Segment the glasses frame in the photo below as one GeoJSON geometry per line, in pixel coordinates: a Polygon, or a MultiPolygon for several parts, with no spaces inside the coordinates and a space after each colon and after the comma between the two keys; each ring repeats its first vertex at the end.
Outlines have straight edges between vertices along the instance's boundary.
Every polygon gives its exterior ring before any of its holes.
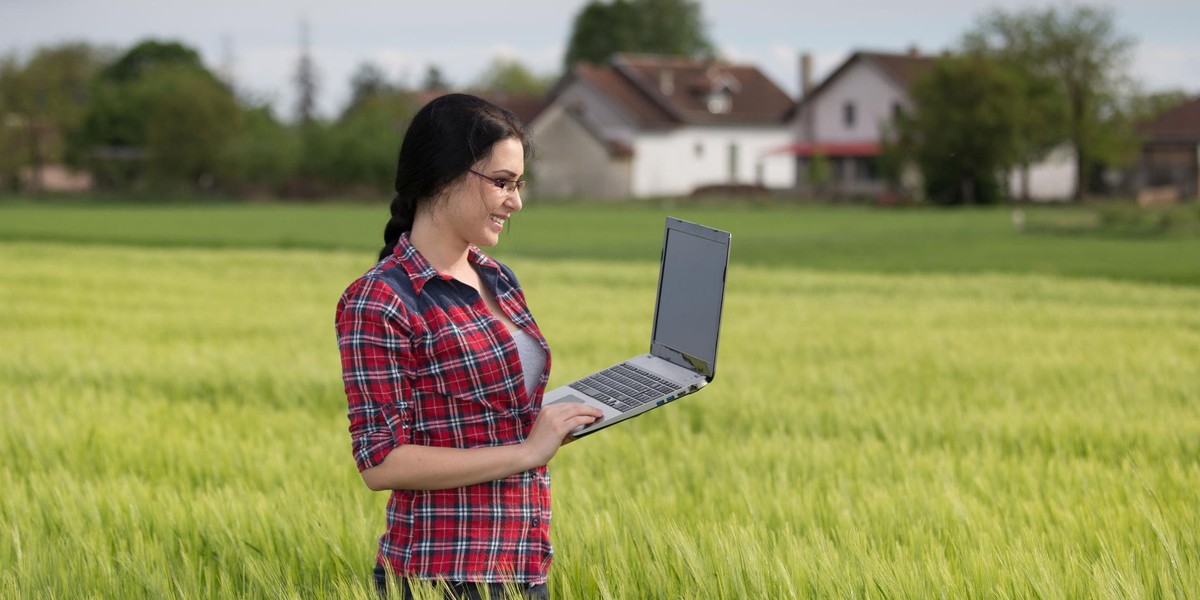
{"type": "Polygon", "coordinates": [[[516,191],[523,190],[526,184],[526,180],[521,180],[501,179],[493,178],[478,172],[472,169],[468,169],[468,171],[488,181],[498,188],[510,194],[516,191]]]}

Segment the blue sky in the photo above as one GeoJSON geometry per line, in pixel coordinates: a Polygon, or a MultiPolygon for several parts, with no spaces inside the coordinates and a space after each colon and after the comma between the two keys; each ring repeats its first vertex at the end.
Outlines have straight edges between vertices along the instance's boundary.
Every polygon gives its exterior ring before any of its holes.
{"type": "MultiPolygon", "coordinates": [[[[455,85],[475,81],[494,57],[517,58],[538,73],[558,72],[573,18],[587,0],[512,0],[502,3],[475,0],[430,2],[362,0],[336,3],[307,0],[208,0],[204,2],[168,0],[0,0],[0,52],[26,53],[40,45],[80,39],[123,47],[148,37],[177,39],[198,49],[211,67],[229,69],[241,93],[273,102],[284,115],[290,115],[293,99],[291,78],[298,55],[300,20],[309,23],[312,50],[320,75],[319,110],[331,115],[346,101],[349,78],[358,64],[369,59],[382,67],[391,79],[418,84],[428,64],[437,64],[455,85]]],[[[817,3],[771,0],[710,0],[701,3],[710,36],[726,58],[759,66],[790,95],[798,91],[798,57],[802,50],[813,53],[818,81],[857,48],[902,52],[913,46],[932,54],[954,44],[985,10],[999,3],[979,0],[941,1],[847,0],[817,3]]],[[[1090,5],[1112,8],[1119,31],[1137,40],[1129,73],[1147,90],[1178,88],[1200,94],[1200,2],[1175,0],[1111,0],[1090,5]]],[[[1005,1],[1005,9],[1048,6],[1046,2],[1005,1]]]]}

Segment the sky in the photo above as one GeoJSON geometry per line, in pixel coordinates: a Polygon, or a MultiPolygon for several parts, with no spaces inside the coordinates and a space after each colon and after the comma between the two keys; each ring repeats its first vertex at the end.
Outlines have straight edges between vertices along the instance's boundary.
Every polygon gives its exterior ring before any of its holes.
{"type": "MultiPolygon", "coordinates": [[[[81,40],[123,49],[148,38],[177,40],[198,50],[207,66],[231,76],[240,95],[273,104],[284,118],[293,116],[295,99],[293,77],[300,50],[301,23],[305,23],[319,79],[318,112],[334,116],[347,100],[351,75],[365,60],[378,64],[392,81],[419,85],[429,65],[437,65],[452,84],[463,87],[480,78],[494,58],[517,59],[537,74],[559,74],[573,19],[588,0],[510,0],[502,3],[477,0],[408,1],[348,0],[341,2],[298,0],[0,0],[0,52],[27,56],[36,47],[81,40]]],[[[758,66],[787,93],[796,96],[799,88],[799,57],[802,52],[812,53],[817,83],[857,49],[904,52],[915,46],[921,53],[934,54],[953,46],[983,13],[1000,3],[986,0],[844,0],[818,3],[793,0],[705,0],[701,4],[708,34],[724,59],[758,66]]],[[[1128,73],[1147,91],[1178,89],[1200,94],[1200,3],[1195,0],[1110,0],[1088,4],[1112,9],[1117,30],[1136,41],[1128,73]]],[[[1004,10],[1050,6],[1046,2],[1006,0],[1004,10]]]]}

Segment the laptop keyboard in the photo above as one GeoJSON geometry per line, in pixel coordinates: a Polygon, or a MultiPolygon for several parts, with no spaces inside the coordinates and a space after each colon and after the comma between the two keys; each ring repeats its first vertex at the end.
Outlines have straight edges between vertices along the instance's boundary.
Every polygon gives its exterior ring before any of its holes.
{"type": "Polygon", "coordinates": [[[680,386],[640,368],[623,363],[571,383],[569,387],[586,394],[622,412],[635,408],[645,403],[677,390],[680,386]]]}

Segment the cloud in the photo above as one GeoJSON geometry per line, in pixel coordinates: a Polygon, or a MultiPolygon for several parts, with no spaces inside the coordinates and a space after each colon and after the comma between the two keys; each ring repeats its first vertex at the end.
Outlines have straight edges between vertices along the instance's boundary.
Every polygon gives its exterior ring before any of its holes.
{"type": "Polygon", "coordinates": [[[1132,73],[1150,91],[1182,88],[1192,93],[1200,93],[1200,41],[1185,41],[1169,43],[1149,41],[1139,44],[1134,53],[1132,73]]]}

